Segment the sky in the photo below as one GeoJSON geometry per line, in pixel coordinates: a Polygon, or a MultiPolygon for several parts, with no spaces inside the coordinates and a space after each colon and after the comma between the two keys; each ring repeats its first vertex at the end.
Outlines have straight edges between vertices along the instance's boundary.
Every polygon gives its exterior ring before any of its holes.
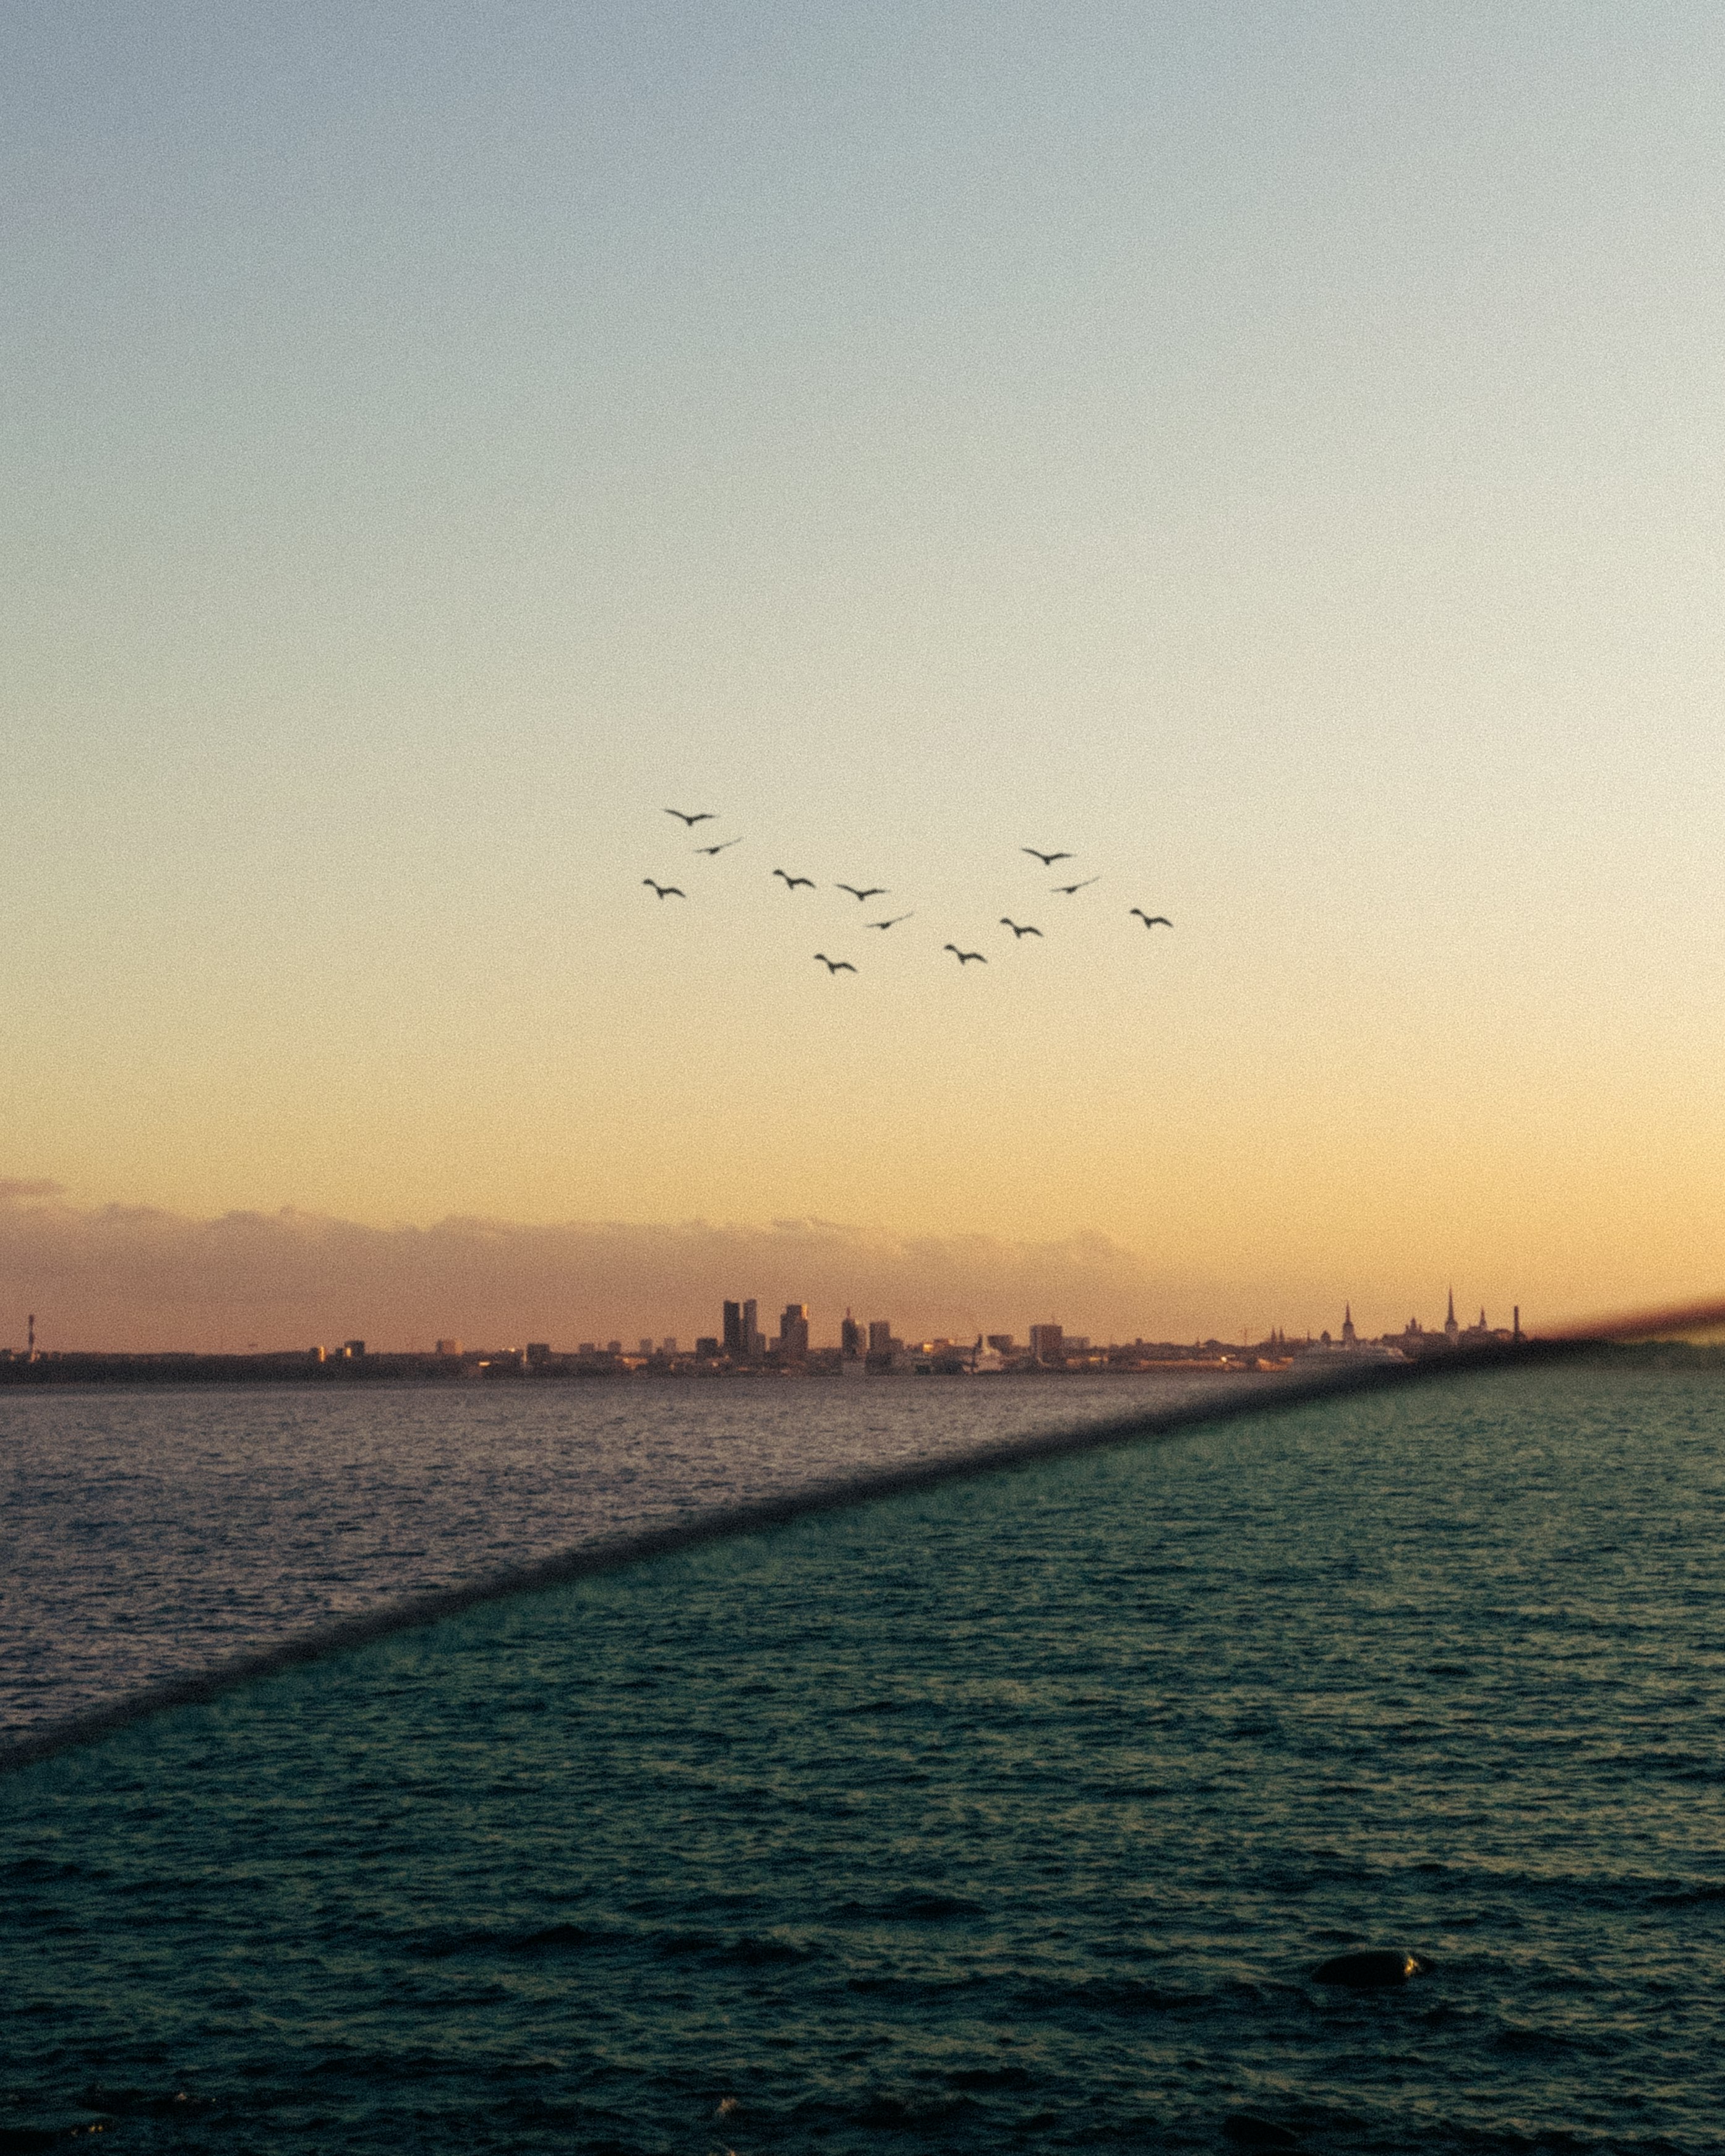
{"type": "Polygon", "coordinates": [[[1443,1296],[1537,1322],[1708,1295],[1725,1276],[1722,649],[1725,21],[1704,5],[754,4],[15,5],[0,13],[1,364],[0,676],[0,1336],[83,1345],[291,1343],[316,1325],[400,1345],[488,1327],[566,1337],[713,1331],[721,1295],[810,1301],[819,1338],[856,1298],[912,1331],[1031,1323],[1172,1337],[1441,1320],[1443,1296]],[[236,1303],[222,1264],[148,1259],[253,1234],[275,1253],[236,1303]],[[485,1250],[434,1285],[404,1256],[434,1234],[485,1250]],[[835,883],[888,887],[888,932],[835,883]]]}

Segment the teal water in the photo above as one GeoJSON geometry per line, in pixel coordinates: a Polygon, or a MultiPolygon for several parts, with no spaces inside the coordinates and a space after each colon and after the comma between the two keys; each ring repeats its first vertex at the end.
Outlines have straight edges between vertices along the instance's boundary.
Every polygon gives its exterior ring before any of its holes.
{"type": "Polygon", "coordinates": [[[265,1651],[317,1625],[364,1614],[418,1594],[459,1587],[611,1534],[629,1534],[892,1469],[955,1460],[1048,1430],[1177,1409],[1204,1395],[1275,1388],[1276,1379],[1072,1374],[1050,1382],[799,1381],[764,1377],[675,1382],[0,1388],[0,1742],[243,1653],[265,1651]]]}
{"type": "Polygon", "coordinates": [[[116,2148],[616,2151],[1215,2148],[1240,2113],[1330,2150],[1714,2149],[1725,2096],[1725,1819],[1722,1819],[1721,1393],[1707,1377],[1570,1371],[1345,1402],[1001,1474],[701,1549],[497,1606],[141,1726],[0,1782],[1,2148],[34,2148],[103,2120],[116,2148]],[[1352,1944],[1405,1946],[1432,1966],[1394,1994],[1336,1994],[1311,1981],[1317,1961],[1352,1944]]]}

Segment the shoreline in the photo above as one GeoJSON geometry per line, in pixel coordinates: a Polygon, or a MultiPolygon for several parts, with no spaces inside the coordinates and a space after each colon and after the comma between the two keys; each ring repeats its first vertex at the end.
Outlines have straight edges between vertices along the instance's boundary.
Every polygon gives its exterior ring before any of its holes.
{"type": "MultiPolygon", "coordinates": [[[[782,1365],[666,1364],[630,1358],[557,1357],[531,1364],[515,1351],[482,1358],[383,1353],[313,1362],[303,1351],[256,1355],[163,1353],[134,1355],[72,1352],[0,1360],[0,1390],[254,1387],[418,1387],[497,1383],[535,1384],[773,1383],[867,1383],[957,1378],[988,1382],[1053,1382],[1083,1379],[1195,1378],[1284,1386],[1433,1372],[1478,1360],[1466,1351],[1437,1351],[1410,1359],[1322,1353],[1271,1360],[1245,1350],[1238,1358],[1192,1356],[972,1370],[950,1362],[851,1374],[834,1364],[782,1365]]],[[[1579,1352],[1616,1365],[1725,1370],[1725,1344],[1673,1338],[1622,1341],[1595,1338],[1561,1342],[1569,1358],[1579,1352]]],[[[1517,1360],[1542,1343],[1525,1341],[1520,1354],[1486,1359],[1517,1360]]]]}

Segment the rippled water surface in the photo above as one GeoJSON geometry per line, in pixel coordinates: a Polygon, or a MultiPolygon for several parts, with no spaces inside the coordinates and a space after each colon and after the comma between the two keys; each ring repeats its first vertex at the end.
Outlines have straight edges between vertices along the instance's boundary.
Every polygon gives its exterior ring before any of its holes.
{"type": "Polygon", "coordinates": [[[8,1997],[3,2146],[106,2118],[116,2148],[716,2151],[1218,2148],[1277,2128],[1313,2150],[1716,2150],[1724,2107],[1719,1390],[1707,1378],[1575,1371],[1357,1399],[996,1475],[681,1554],[489,1609],[145,1724],[0,1783],[0,1954],[8,1997]],[[1354,1996],[1312,1982],[1323,1956],[1367,1943],[1408,1947],[1431,1968],[1401,1990],[1354,1996]]]}
{"type": "Polygon", "coordinates": [[[1218,1381],[1149,1378],[1037,1380],[724,1381],[59,1390],[0,1392],[0,1733],[71,1714],[158,1680],[421,1590],[454,1586],[617,1530],[645,1527],[883,1467],[959,1455],[1060,1424],[1092,1422],[1217,1391],[1218,1381]]]}

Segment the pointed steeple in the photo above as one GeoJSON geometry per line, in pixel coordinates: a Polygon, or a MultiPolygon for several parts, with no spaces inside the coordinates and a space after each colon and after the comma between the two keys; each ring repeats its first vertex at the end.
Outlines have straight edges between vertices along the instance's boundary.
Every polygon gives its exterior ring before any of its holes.
{"type": "Polygon", "coordinates": [[[1344,1305],[1344,1322],[1342,1332],[1343,1342],[1346,1345],[1353,1345],[1356,1340],[1356,1331],[1351,1315],[1351,1303],[1344,1305]]]}
{"type": "Polygon", "coordinates": [[[1452,1286],[1449,1293],[1446,1318],[1444,1330],[1446,1339],[1453,1345],[1459,1340],[1460,1328],[1455,1315],[1452,1286]]]}

